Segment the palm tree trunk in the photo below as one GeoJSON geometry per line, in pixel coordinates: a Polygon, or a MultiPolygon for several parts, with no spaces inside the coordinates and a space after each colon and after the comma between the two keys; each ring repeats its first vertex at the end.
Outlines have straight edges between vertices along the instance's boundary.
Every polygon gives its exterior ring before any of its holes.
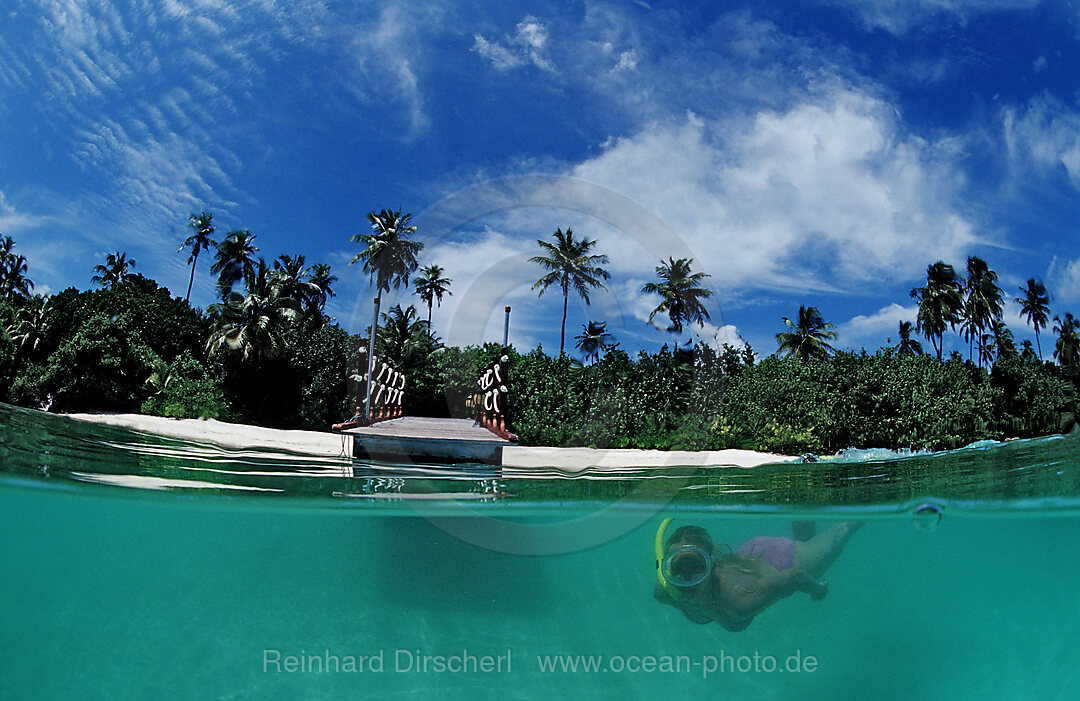
{"type": "Polygon", "coordinates": [[[370,330],[368,344],[368,363],[366,383],[365,408],[365,419],[370,422],[371,414],[371,396],[375,354],[374,352],[376,331],[379,315],[381,300],[381,286],[380,288],[380,294],[374,298],[374,303],[375,311],[373,320],[370,330]]]}
{"type": "Polygon", "coordinates": [[[429,312],[427,322],[428,320],[428,324],[429,332],[431,327],[432,307],[433,306],[432,302],[429,302],[429,312]]]}
{"type": "Polygon", "coordinates": [[[560,356],[564,353],[565,324],[567,313],[568,291],[564,290],[564,302],[562,316],[562,322],[560,340],[560,356]]]}
{"type": "Polygon", "coordinates": [[[197,255],[193,257],[192,263],[192,267],[187,294],[185,298],[185,302],[189,302],[190,294],[192,288],[195,269],[197,262],[197,255]]]}
{"type": "Polygon", "coordinates": [[[1041,347],[1039,336],[1038,326],[1035,326],[1035,334],[1040,361],[1042,360],[1041,347]]]}

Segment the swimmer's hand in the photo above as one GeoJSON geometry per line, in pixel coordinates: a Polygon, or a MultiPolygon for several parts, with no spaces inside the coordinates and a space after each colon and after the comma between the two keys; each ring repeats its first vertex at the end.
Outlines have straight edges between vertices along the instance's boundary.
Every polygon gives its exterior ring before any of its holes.
{"type": "Polygon", "coordinates": [[[796,590],[805,592],[809,594],[813,600],[819,600],[824,598],[827,593],[827,582],[823,580],[819,582],[802,570],[798,568],[791,568],[785,572],[792,588],[788,590],[789,593],[796,590]]]}

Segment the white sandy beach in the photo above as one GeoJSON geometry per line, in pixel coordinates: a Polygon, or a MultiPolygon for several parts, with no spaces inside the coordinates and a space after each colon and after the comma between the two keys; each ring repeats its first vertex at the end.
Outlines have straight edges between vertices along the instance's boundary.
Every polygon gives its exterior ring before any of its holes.
{"type": "Polygon", "coordinates": [[[187,440],[211,442],[226,448],[239,449],[253,448],[288,451],[308,455],[337,457],[342,454],[342,435],[326,432],[272,429],[250,425],[227,423],[211,419],[176,419],[135,414],[68,414],[69,418],[187,440]]]}
{"type": "MultiPolygon", "coordinates": [[[[70,418],[187,440],[212,442],[223,447],[236,449],[255,448],[267,450],[282,450],[308,455],[338,457],[343,453],[343,435],[327,432],[273,429],[241,424],[232,424],[210,419],[176,419],[134,414],[69,414],[70,418]]],[[[592,468],[660,467],[717,465],[750,468],[765,464],[794,461],[791,456],[744,450],[698,451],[677,451],[507,446],[503,450],[503,466],[524,469],[555,469],[574,471],[592,468]]],[[[351,445],[344,443],[346,455],[351,451],[351,445]]]]}

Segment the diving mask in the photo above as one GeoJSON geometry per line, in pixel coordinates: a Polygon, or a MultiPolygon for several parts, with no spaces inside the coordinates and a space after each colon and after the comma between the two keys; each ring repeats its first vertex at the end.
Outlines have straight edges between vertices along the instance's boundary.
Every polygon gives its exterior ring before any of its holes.
{"type": "Polygon", "coordinates": [[[705,581],[711,573],[713,568],[713,556],[700,546],[691,544],[685,544],[672,548],[663,561],[661,567],[662,579],[673,586],[684,589],[693,587],[705,581]]]}

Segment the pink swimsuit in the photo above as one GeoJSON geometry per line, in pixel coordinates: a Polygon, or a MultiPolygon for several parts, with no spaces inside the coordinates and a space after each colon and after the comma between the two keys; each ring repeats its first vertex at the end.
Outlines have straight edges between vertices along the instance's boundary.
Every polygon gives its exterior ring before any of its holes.
{"type": "MultiPolygon", "coordinates": [[[[795,542],[789,538],[761,536],[751,539],[737,549],[735,554],[752,559],[759,559],[771,565],[780,571],[790,569],[794,566],[795,542]]],[[[719,621],[726,630],[736,632],[744,630],[752,621],[753,617],[740,621],[733,621],[724,616],[720,616],[719,621]]]]}
{"type": "Polygon", "coordinates": [[[753,559],[759,559],[771,565],[781,571],[794,567],[795,541],[788,538],[763,536],[751,539],[738,548],[736,554],[753,559]]]}

